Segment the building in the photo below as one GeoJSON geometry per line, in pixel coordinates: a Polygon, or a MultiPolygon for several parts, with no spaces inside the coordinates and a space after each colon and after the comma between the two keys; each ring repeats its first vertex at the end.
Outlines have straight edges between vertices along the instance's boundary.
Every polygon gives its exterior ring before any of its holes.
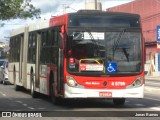
{"type": "Polygon", "coordinates": [[[102,6],[101,2],[97,2],[97,0],[85,0],[85,9],[90,10],[102,10],[102,6]]]}
{"type": "Polygon", "coordinates": [[[146,60],[149,60],[149,55],[152,51],[153,55],[155,53],[160,53],[160,49],[157,49],[157,44],[156,29],[159,24],[160,26],[160,0],[135,0],[129,3],[125,4],[124,4],[114,7],[107,9],[107,11],[125,12],[129,13],[133,13],[140,14],[141,18],[143,34],[145,40],[146,52],[146,60]]]}

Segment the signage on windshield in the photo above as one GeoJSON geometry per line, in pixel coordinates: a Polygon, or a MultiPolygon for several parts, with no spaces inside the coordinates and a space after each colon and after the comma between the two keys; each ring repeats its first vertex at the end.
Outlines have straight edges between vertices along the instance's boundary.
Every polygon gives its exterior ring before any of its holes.
{"type": "Polygon", "coordinates": [[[89,39],[100,40],[104,40],[104,33],[100,32],[102,33],[98,32],[84,32],[84,39],[89,39]]]}
{"type": "Polygon", "coordinates": [[[157,41],[160,42],[160,25],[158,26],[157,27],[157,41]]]}

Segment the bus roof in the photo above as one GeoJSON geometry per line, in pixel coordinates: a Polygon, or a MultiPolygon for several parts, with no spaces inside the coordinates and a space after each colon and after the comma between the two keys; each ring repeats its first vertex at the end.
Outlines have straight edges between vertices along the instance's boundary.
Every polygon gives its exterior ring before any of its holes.
{"type": "Polygon", "coordinates": [[[32,24],[31,24],[27,27],[29,27],[29,32],[39,30],[44,29],[49,27],[49,21],[51,20],[43,20],[45,21],[40,21],[36,23],[32,24]]]}
{"type": "Polygon", "coordinates": [[[137,14],[130,13],[118,12],[114,12],[108,11],[94,10],[80,10],[75,13],[68,13],[71,15],[75,14],[76,16],[76,14],[79,15],[99,15],[97,16],[104,15],[118,15],[131,16],[137,16],[137,17],[141,15],[137,14]]]}
{"type": "Polygon", "coordinates": [[[11,37],[25,32],[25,27],[27,26],[25,26],[15,29],[13,29],[10,34],[11,37]]]}
{"type": "Polygon", "coordinates": [[[50,27],[49,26],[49,20],[44,20],[46,21],[41,21],[28,25],[15,29],[12,30],[10,35],[11,37],[14,36],[18,35],[25,32],[25,28],[28,28],[29,30],[29,32],[38,30],[46,28],[50,27]]]}

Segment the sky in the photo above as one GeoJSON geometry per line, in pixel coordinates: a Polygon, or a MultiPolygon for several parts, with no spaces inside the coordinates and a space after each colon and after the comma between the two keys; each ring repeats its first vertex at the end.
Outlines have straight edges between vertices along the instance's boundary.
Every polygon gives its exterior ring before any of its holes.
{"type": "MultiPolygon", "coordinates": [[[[41,18],[39,19],[28,19],[24,20],[20,19],[10,20],[4,21],[0,21],[0,24],[6,23],[5,24],[3,27],[0,27],[0,42],[7,42],[9,38],[10,34],[13,28],[14,29],[27,25],[27,24],[36,23],[36,21],[42,21],[51,18],[53,16],[61,15],[65,13],[75,12],[81,9],[85,9],[85,0],[32,0],[33,5],[37,8],[41,9],[41,18]]],[[[113,7],[118,5],[127,3],[132,1],[134,0],[96,0],[102,3],[102,10],[104,10],[104,11],[108,8],[113,7]]]]}

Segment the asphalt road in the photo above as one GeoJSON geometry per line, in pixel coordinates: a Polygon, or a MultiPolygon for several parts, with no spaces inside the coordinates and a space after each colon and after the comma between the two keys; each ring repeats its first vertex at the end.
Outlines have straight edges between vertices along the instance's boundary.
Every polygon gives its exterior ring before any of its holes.
{"type": "MultiPolygon", "coordinates": [[[[142,113],[146,114],[147,111],[159,111],[158,115],[160,118],[160,93],[156,93],[145,91],[145,97],[142,99],[126,99],[126,102],[124,106],[115,106],[112,101],[112,100],[103,99],[99,100],[85,100],[83,99],[79,100],[75,100],[77,99],[65,101],[62,105],[58,106],[53,105],[49,98],[47,96],[39,94],[39,98],[37,98],[33,99],[30,95],[28,91],[25,90],[16,92],[13,85],[5,85],[5,86],[1,84],[0,87],[0,110],[1,112],[6,111],[16,111],[37,112],[44,111],[41,113],[45,113],[48,117],[53,115],[56,110],[57,112],[55,117],[65,117],[67,112],[68,115],[69,113],[69,117],[75,116],[75,118],[80,120],[79,113],[83,117],[90,116],[85,119],[91,119],[92,115],[94,116],[93,120],[97,118],[94,117],[100,116],[107,113],[109,114],[111,110],[113,114],[113,117],[117,115],[122,116],[119,114],[130,114],[134,117],[134,114],[138,113],[138,114],[142,112],[142,113]],[[125,111],[121,113],[116,112],[117,111],[125,111]],[[133,115],[131,111],[135,111],[135,113],[133,113],[133,115]],[[48,111],[55,111],[53,112],[46,112],[48,111]],[[78,117],[78,119],[76,116],[77,113],[78,117]],[[82,112],[77,112],[77,111],[81,111],[82,112]]],[[[129,117],[124,117],[123,120],[128,118],[129,117]]],[[[112,114],[110,119],[112,120],[112,114]]],[[[148,120],[145,116],[145,120],[148,120]]],[[[98,118],[99,120],[102,118],[98,118]]],[[[143,120],[142,116],[141,119],[143,120]]],[[[18,120],[18,119],[19,118],[15,119],[18,120]]],[[[103,116],[102,119],[104,118],[103,116]]]]}

